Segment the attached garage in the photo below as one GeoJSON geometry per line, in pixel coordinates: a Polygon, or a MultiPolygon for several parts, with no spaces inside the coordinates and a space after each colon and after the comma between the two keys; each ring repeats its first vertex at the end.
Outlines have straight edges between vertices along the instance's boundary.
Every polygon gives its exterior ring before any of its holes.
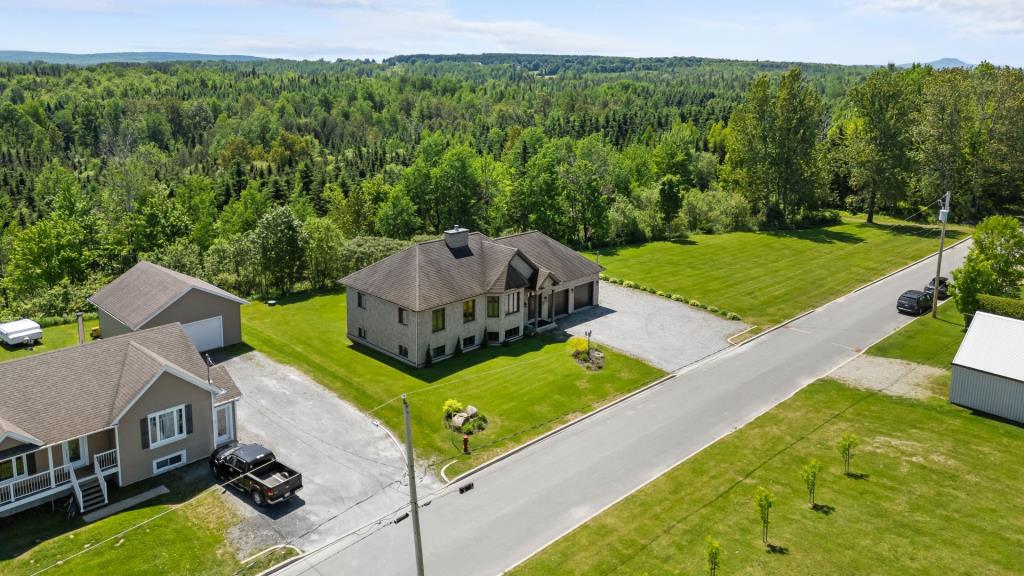
{"type": "Polygon", "coordinates": [[[565,290],[556,291],[553,296],[554,306],[554,315],[556,317],[568,314],[569,290],[565,288],[565,290]]]}
{"type": "Polygon", "coordinates": [[[1024,321],[982,312],[977,312],[952,363],[952,380],[950,390],[950,402],[960,406],[1024,424],[1024,361],[1024,321]]]}
{"type": "Polygon", "coordinates": [[[180,323],[198,351],[207,351],[241,342],[241,320],[240,307],[246,301],[209,283],[145,261],[138,264],[92,296],[89,301],[97,307],[102,337],[109,337],[172,323],[180,323]]]}
{"type": "Polygon", "coordinates": [[[578,285],[574,289],[574,309],[578,309],[593,305],[593,282],[589,282],[587,283],[578,285]]]}

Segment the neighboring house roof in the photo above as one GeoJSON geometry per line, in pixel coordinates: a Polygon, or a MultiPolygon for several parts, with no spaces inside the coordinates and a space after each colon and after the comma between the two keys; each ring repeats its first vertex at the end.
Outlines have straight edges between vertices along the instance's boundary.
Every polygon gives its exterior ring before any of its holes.
{"type": "Polygon", "coordinates": [[[531,231],[495,239],[499,243],[517,248],[529,257],[532,262],[553,274],[559,283],[570,282],[586,278],[600,273],[604,268],[563,244],[538,231],[531,231]]]}
{"type": "Polygon", "coordinates": [[[373,295],[413,311],[427,310],[490,292],[502,292],[510,289],[541,285],[549,277],[556,282],[571,281],[598,274],[602,268],[571,249],[539,232],[531,232],[503,238],[492,239],[478,232],[468,233],[466,247],[450,248],[444,239],[417,244],[346,276],[340,281],[347,287],[373,295]],[[534,269],[529,278],[525,277],[511,265],[512,260],[517,254],[534,269]]]}
{"type": "Polygon", "coordinates": [[[511,261],[518,253],[517,249],[497,243],[481,233],[468,233],[466,247],[451,249],[443,239],[417,244],[357,271],[341,279],[343,284],[356,290],[371,294],[413,311],[426,310],[489,292],[498,292],[528,286],[530,282],[511,266],[511,261]]]}
{"type": "Polygon", "coordinates": [[[978,311],[975,315],[952,363],[957,366],[968,368],[1019,381],[1024,383],[1024,321],[978,311]]]}
{"type": "Polygon", "coordinates": [[[132,330],[137,330],[162,311],[192,290],[199,290],[241,304],[247,304],[247,301],[209,283],[143,260],[90,297],[88,301],[119,321],[132,330]]]}
{"type": "Polygon", "coordinates": [[[178,322],[158,327],[6,362],[0,364],[0,427],[36,440],[27,442],[42,446],[74,438],[113,426],[127,409],[134,404],[155,379],[166,372],[215,393],[214,404],[220,404],[240,397],[240,392],[223,365],[210,368],[211,382],[207,382],[207,365],[178,322]]]}

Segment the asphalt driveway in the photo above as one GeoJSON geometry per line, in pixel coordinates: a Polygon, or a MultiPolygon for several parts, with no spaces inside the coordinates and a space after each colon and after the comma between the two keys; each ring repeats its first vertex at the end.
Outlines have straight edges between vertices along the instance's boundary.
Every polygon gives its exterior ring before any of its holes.
{"type": "MultiPolygon", "coordinates": [[[[305,550],[311,550],[348,532],[408,502],[405,457],[396,440],[355,407],[343,401],[298,370],[278,363],[258,352],[249,352],[226,361],[225,365],[244,395],[238,405],[238,431],[241,442],[258,442],[273,450],[281,461],[302,473],[305,487],[288,502],[264,509],[255,508],[236,491],[228,491],[225,495],[243,515],[244,520],[231,530],[229,537],[243,556],[287,541],[305,550]]],[[[419,478],[421,494],[439,486],[432,477],[419,478]]]]}
{"type": "Polygon", "coordinates": [[[558,325],[571,334],[583,336],[587,330],[592,330],[592,339],[643,360],[663,370],[671,372],[729,346],[727,338],[747,328],[742,322],[728,320],[702,310],[660,296],[601,281],[599,295],[599,305],[558,320],[558,325]]]}

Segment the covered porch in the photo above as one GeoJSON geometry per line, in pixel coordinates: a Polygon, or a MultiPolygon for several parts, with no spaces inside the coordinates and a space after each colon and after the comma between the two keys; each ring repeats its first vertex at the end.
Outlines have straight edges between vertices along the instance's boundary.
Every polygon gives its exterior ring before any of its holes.
{"type": "Polygon", "coordinates": [[[115,428],[109,428],[80,437],[42,447],[28,443],[22,444],[0,451],[0,518],[33,507],[53,498],[74,494],[81,513],[108,503],[107,478],[120,473],[120,461],[115,428]]]}

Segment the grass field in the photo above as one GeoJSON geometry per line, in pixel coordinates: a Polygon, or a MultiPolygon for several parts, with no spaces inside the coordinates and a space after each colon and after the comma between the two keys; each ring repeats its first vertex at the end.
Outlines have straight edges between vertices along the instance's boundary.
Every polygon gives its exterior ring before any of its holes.
{"type": "Polygon", "coordinates": [[[510,345],[476,350],[427,368],[415,369],[363,347],[354,347],[346,336],[346,302],[343,294],[302,295],[282,300],[274,308],[258,302],[243,307],[243,337],[246,344],[281,362],[297,367],[326,387],[388,425],[399,437],[403,428],[400,394],[407,392],[412,410],[413,434],[419,457],[437,462],[454,457],[460,459],[447,472],[451,476],[649,382],[661,376],[662,372],[637,360],[606,349],[606,367],[598,372],[587,372],[571,358],[566,345],[546,335],[524,339],[510,345]],[[490,420],[488,429],[470,440],[475,453],[469,459],[461,458],[461,436],[449,432],[443,424],[441,406],[450,397],[475,406],[490,420]]]}
{"type": "MultiPolygon", "coordinates": [[[[66,324],[43,328],[43,339],[41,344],[33,346],[31,350],[23,346],[8,347],[0,342],[0,362],[11,360],[30,355],[54,350],[74,345],[78,343],[77,323],[66,324]]],[[[86,338],[88,342],[90,328],[99,324],[97,320],[85,321],[86,338]]]]}
{"type": "MultiPolygon", "coordinates": [[[[938,232],[930,227],[899,225],[884,219],[873,225],[854,218],[847,218],[844,224],[825,228],[771,232],[741,232],[716,235],[694,235],[684,240],[605,249],[599,251],[599,261],[609,276],[631,281],[740,314],[745,322],[765,328],[829,301],[861,285],[931,253],[937,249],[938,232]]],[[[951,242],[967,235],[967,229],[955,228],[946,233],[951,242]]]]}
{"type": "Polygon", "coordinates": [[[164,483],[172,492],[134,508],[85,526],[79,518],[69,522],[62,513],[43,507],[0,521],[0,574],[14,576],[31,575],[77,553],[83,553],[46,573],[82,576],[172,574],[232,575],[242,567],[225,539],[226,531],[238,521],[237,513],[213,491],[204,491],[212,481],[204,462],[119,490],[115,493],[120,499],[164,483]],[[182,502],[187,504],[121,536],[121,532],[161,513],[182,502]]]}
{"type": "Polygon", "coordinates": [[[551,546],[512,573],[518,576],[559,574],[646,575],[704,574],[704,539],[710,535],[722,543],[721,575],[888,574],[1020,574],[1024,559],[1024,459],[1020,458],[1024,429],[981,417],[938,400],[915,401],[852,388],[831,380],[818,381],[742,429],[726,437],[551,546]],[[769,536],[776,552],[769,552],[760,540],[760,524],[752,500],[759,485],[775,493],[769,536]],[[810,510],[799,470],[812,457],[824,463],[817,490],[818,511],[810,510]],[[851,467],[859,479],[844,476],[835,441],[847,430],[862,438],[851,467]]]}
{"type": "Polygon", "coordinates": [[[948,369],[965,334],[965,325],[963,315],[959,313],[954,302],[948,301],[940,306],[937,320],[929,314],[921,316],[900,330],[891,335],[868,350],[868,354],[884,357],[900,359],[927,365],[948,369]]]}

